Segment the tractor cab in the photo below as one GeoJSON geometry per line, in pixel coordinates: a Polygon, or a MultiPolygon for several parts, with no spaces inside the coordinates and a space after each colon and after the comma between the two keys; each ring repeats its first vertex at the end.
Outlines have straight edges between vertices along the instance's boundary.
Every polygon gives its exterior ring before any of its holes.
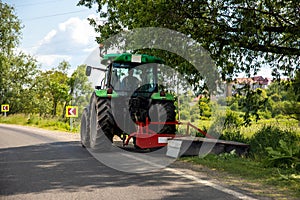
{"type": "Polygon", "coordinates": [[[126,96],[131,95],[135,96],[142,95],[150,97],[153,93],[158,91],[158,77],[157,68],[158,64],[164,63],[162,62],[164,61],[156,57],[143,54],[141,55],[137,55],[126,53],[121,54],[109,54],[105,55],[101,63],[107,65],[106,83],[104,84],[104,88],[110,88],[120,96],[126,96]]]}

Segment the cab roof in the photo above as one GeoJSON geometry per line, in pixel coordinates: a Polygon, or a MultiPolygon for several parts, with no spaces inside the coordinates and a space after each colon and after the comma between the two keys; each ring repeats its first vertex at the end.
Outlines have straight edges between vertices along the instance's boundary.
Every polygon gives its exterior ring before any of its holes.
{"type": "Polygon", "coordinates": [[[108,54],[104,55],[103,59],[102,59],[101,63],[105,65],[108,64],[109,61],[111,61],[119,63],[157,63],[161,64],[165,62],[160,58],[153,56],[145,54],[138,54],[124,53],[118,54],[114,53],[112,54],[108,54]]]}

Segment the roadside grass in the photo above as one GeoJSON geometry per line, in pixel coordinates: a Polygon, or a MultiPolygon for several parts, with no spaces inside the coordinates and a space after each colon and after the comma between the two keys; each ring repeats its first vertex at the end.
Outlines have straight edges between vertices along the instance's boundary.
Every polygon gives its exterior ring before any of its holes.
{"type": "Polygon", "coordinates": [[[248,183],[259,184],[261,188],[268,187],[275,187],[277,194],[271,192],[270,194],[266,194],[262,191],[266,190],[256,191],[261,195],[265,195],[269,196],[281,194],[287,198],[300,198],[300,175],[296,175],[287,170],[279,170],[278,168],[270,167],[265,167],[263,163],[254,161],[254,160],[247,158],[243,158],[231,155],[232,154],[226,154],[214,155],[210,154],[203,158],[197,157],[186,157],[180,158],[181,161],[193,163],[193,164],[206,166],[210,169],[220,171],[244,181],[248,183]]]}
{"type": "Polygon", "coordinates": [[[241,127],[241,134],[249,138],[255,133],[264,127],[269,125],[280,128],[282,130],[286,130],[296,132],[299,136],[300,134],[300,128],[298,125],[298,121],[294,119],[277,119],[274,118],[270,119],[264,119],[257,121],[259,122],[254,122],[251,126],[247,127],[241,127]]]}
{"type": "MultiPolygon", "coordinates": [[[[264,127],[269,125],[277,127],[281,129],[282,130],[287,130],[295,132],[299,135],[300,135],[300,128],[298,125],[298,121],[294,119],[282,118],[277,119],[273,118],[269,119],[262,119],[256,122],[253,122],[252,125],[251,125],[247,127],[241,126],[240,128],[241,134],[245,136],[247,138],[251,138],[254,133],[255,133],[264,127]]],[[[199,128],[205,131],[209,129],[212,123],[212,121],[210,120],[197,120],[194,124],[199,128]]]]}
{"type": "MultiPolygon", "coordinates": [[[[45,128],[51,130],[56,130],[74,132],[78,132],[80,129],[80,120],[76,119],[73,120],[73,124],[72,131],[70,129],[70,124],[69,119],[65,122],[60,119],[62,118],[54,117],[40,117],[36,115],[14,114],[16,115],[9,115],[6,117],[0,115],[0,123],[13,124],[38,127],[41,128],[45,128]]],[[[300,136],[300,128],[296,119],[277,119],[271,118],[273,119],[263,119],[253,123],[250,127],[241,127],[241,134],[250,139],[252,135],[263,127],[263,126],[270,125],[278,127],[282,130],[286,130],[295,131],[300,136]]],[[[212,121],[210,120],[196,120],[193,124],[202,130],[206,131],[211,127],[212,121]]],[[[184,134],[186,131],[186,126],[179,126],[179,133],[184,134]]],[[[190,133],[193,133],[195,131],[192,129],[190,129],[190,133]]]]}
{"type": "Polygon", "coordinates": [[[79,126],[79,122],[75,121],[73,122],[73,126],[71,131],[70,126],[69,120],[66,122],[57,117],[51,117],[43,118],[45,117],[40,117],[36,115],[14,114],[16,115],[8,115],[7,117],[1,116],[0,117],[0,123],[9,124],[13,124],[26,126],[30,126],[47,129],[50,130],[54,130],[70,132],[78,132],[80,127],[79,126]]]}

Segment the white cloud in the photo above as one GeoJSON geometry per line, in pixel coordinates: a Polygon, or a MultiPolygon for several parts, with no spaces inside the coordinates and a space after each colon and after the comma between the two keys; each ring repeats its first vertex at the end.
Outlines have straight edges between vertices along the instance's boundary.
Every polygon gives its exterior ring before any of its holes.
{"type": "Polygon", "coordinates": [[[65,55],[38,55],[36,56],[38,61],[38,62],[43,64],[44,65],[46,66],[44,67],[49,67],[53,66],[51,67],[57,66],[58,63],[64,60],[66,61],[70,61],[71,60],[71,56],[65,55]]]}
{"type": "Polygon", "coordinates": [[[53,37],[57,34],[57,31],[53,29],[53,30],[50,31],[44,38],[41,43],[49,43],[53,37]]]}
{"type": "Polygon", "coordinates": [[[74,43],[83,44],[85,45],[89,43],[89,39],[88,36],[93,36],[89,33],[93,32],[92,28],[88,23],[84,23],[87,21],[82,21],[81,19],[77,18],[71,18],[64,22],[59,24],[59,30],[64,33],[65,33],[70,36],[74,43]]]}
{"type": "Polygon", "coordinates": [[[34,49],[33,53],[36,57],[39,62],[47,67],[51,66],[52,67],[56,65],[63,60],[69,61],[73,68],[80,65],[89,54],[92,48],[97,47],[95,40],[96,34],[93,27],[90,25],[86,19],[81,19],[77,17],[73,17],[59,24],[58,24],[57,28],[52,30],[42,39],[38,43],[34,49]]]}

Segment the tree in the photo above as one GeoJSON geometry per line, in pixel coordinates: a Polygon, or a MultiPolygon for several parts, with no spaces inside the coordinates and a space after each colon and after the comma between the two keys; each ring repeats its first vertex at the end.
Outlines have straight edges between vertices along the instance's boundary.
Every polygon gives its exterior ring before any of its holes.
{"type": "Polygon", "coordinates": [[[300,106],[300,95],[299,90],[300,84],[300,73],[298,69],[292,79],[273,82],[267,89],[266,91],[269,97],[267,107],[270,108],[273,117],[279,114],[283,114],[296,119],[300,121],[300,112],[299,114],[300,106]]]}
{"type": "Polygon", "coordinates": [[[50,70],[44,72],[40,71],[38,76],[36,76],[35,80],[34,85],[31,90],[33,93],[33,97],[35,106],[34,113],[38,113],[42,116],[52,115],[53,117],[60,116],[63,120],[65,117],[66,106],[70,105],[74,105],[79,106],[80,110],[89,103],[89,96],[92,92],[92,88],[85,73],[85,65],[78,66],[76,70],[69,77],[68,72],[69,67],[70,69],[70,64],[66,61],[61,61],[57,67],[50,70]]]}
{"type": "Polygon", "coordinates": [[[0,67],[1,74],[0,83],[0,104],[8,102],[7,101],[7,99],[6,95],[9,89],[8,90],[7,83],[7,78],[4,76],[9,74],[10,66],[10,58],[12,55],[12,51],[19,41],[21,25],[19,20],[14,14],[14,9],[10,6],[7,4],[0,2],[0,17],[1,15],[0,32],[0,67]]]}
{"type": "Polygon", "coordinates": [[[296,94],[293,87],[292,82],[291,80],[283,80],[279,81],[276,81],[272,82],[270,86],[266,89],[267,95],[271,97],[273,101],[293,101],[297,99],[296,94]]]}
{"type": "Polygon", "coordinates": [[[297,97],[296,97],[298,102],[300,102],[300,69],[298,69],[295,74],[295,76],[292,82],[292,87],[293,85],[294,92],[297,97]]]}
{"type": "Polygon", "coordinates": [[[40,116],[45,115],[51,114],[53,117],[57,116],[58,111],[63,114],[63,110],[66,103],[70,101],[71,98],[69,94],[70,88],[69,83],[69,79],[67,71],[71,65],[66,61],[62,61],[56,68],[53,68],[44,72],[40,70],[38,76],[36,76],[33,88],[32,89],[35,95],[34,95],[36,103],[37,111],[40,115],[40,116]]]}
{"type": "Polygon", "coordinates": [[[16,16],[14,12],[14,8],[5,3],[0,2],[0,15],[1,19],[0,30],[1,37],[0,42],[0,51],[1,56],[3,56],[7,57],[12,55],[13,54],[13,50],[19,43],[20,38],[21,34],[21,27],[22,29],[21,23],[17,16],[16,16]]]}
{"type": "Polygon", "coordinates": [[[19,43],[21,35],[21,29],[22,27],[20,21],[14,13],[14,8],[0,1],[0,14],[1,18],[0,31],[0,70],[1,74],[0,83],[0,104],[6,103],[10,104],[10,113],[22,112],[26,112],[33,109],[31,102],[31,90],[34,78],[37,72],[37,68],[36,61],[30,56],[22,52],[16,52],[15,49],[19,43]]]}
{"type": "Polygon", "coordinates": [[[212,112],[210,103],[210,99],[203,97],[204,98],[200,98],[198,102],[198,106],[200,111],[200,115],[204,117],[208,117],[207,118],[211,117],[212,112]]]}
{"type": "MultiPolygon", "coordinates": [[[[259,1],[239,0],[211,0],[202,1],[198,0],[194,1],[179,0],[171,1],[140,1],[130,0],[126,1],[106,0],[80,0],[78,5],[83,5],[91,8],[94,4],[98,5],[98,11],[101,17],[108,19],[104,24],[97,24],[96,19],[89,19],[97,32],[101,33],[101,37],[97,38],[98,42],[102,41],[113,35],[118,33],[123,30],[144,27],[163,27],[178,31],[190,36],[203,45],[211,54],[222,74],[223,79],[230,78],[235,74],[241,72],[245,72],[249,75],[257,72],[262,66],[269,65],[273,70],[273,76],[279,76],[280,69],[287,75],[295,69],[300,60],[300,50],[299,46],[300,30],[300,6],[298,0],[282,1],[277,1],[263,0],[259,1]]],[[[196,72],[191,70],[184,73],[191,74],[196,72]]]]}
{"type": "MultiPolygon", "coordinates": [[[[47,86],[45,87],[48,92],[50,93],[52,100],[52,116],[56,116],[58,104],[64,105],[68,102],[69,102],[71,98],[69,94],[70,89],[69,82],[69,78],[67,74],[67,70],[69,69],[70,65],[67,61],[63,61],[59,63],[58,67],[46,72],[45,75],[48,82],[47,86]]],[[[62,109],[62,113],[64,112],[62,109]]]]}
{"type": "Polygon", "coordinates": [[[34,99],[32,99],[33,92],[32,89],[37,72],[37,66],[33,58],[23,53],[18,53],[17,55],[11,56],[9,60],[10,62],[10,66],[2,80],[3,80],[4,86],[5,91],[3,100],[10,105],[11,108],[10,113],[15,113],[20,112],[29,113],[35,107],[33,103],[34,103],[34,99]]]}
{"type": "Polygon", "coordinates": [[[257,122],[260,119],[259,112],[266,108],[266,106],[268,98],[265,90],[259,88],[255,90],[251,90],[249,85],[245,85],[246,89],[247,92],[246,92],[245,96],[241,95],[238,96],[238,103],[240,108],[244,113],[243,119],[244,119],[243,125],[247,126],[251,125],[252,121],[252,117],[254,117],[257,122]]]}
{"type": "Polygon", "coordinates": [[[39,71],[38,74],[35,79],[35,82],[32,89],[30,90],[35,94],[31,97],[35,100],[31,102],[35,105],[35,109],[32,110],[32,113],[38,113],[40,117],[49,115],[51,114],[52,106],[51,95],[47,88],[49,83],[47,76],[47,73],[42,71],[39,71]]]}
{"type": "Polygon", "coordinates": [[[92,89],[91,84],[88,80],[88,78],[85,74],[86,65],[79,65],[75,71],[72,74],[68,81],[68,84],[70,88],[69,95],[70,99],[69,100],[65,105],[63,111],[63,117],[65,114],[65,108],[67,105],[71,105],[75,103],[79,108],[79,110],[83,110],[83,107],[89,104],[90,96],[91,92],[92,94],[93,88],[92,89]]]}
{"type": "Polygon", "coordinates": [[[294,77],[292,81],[291,82],[291,86],[293,90],[294,94],[294,99],[289,102],[285,104],[284,109],[285,114],[287,114],[293,118],[297,120],[298,120],[298,124],[300,128],[300,70],[299,68],[296,72],[294,77]]]}

